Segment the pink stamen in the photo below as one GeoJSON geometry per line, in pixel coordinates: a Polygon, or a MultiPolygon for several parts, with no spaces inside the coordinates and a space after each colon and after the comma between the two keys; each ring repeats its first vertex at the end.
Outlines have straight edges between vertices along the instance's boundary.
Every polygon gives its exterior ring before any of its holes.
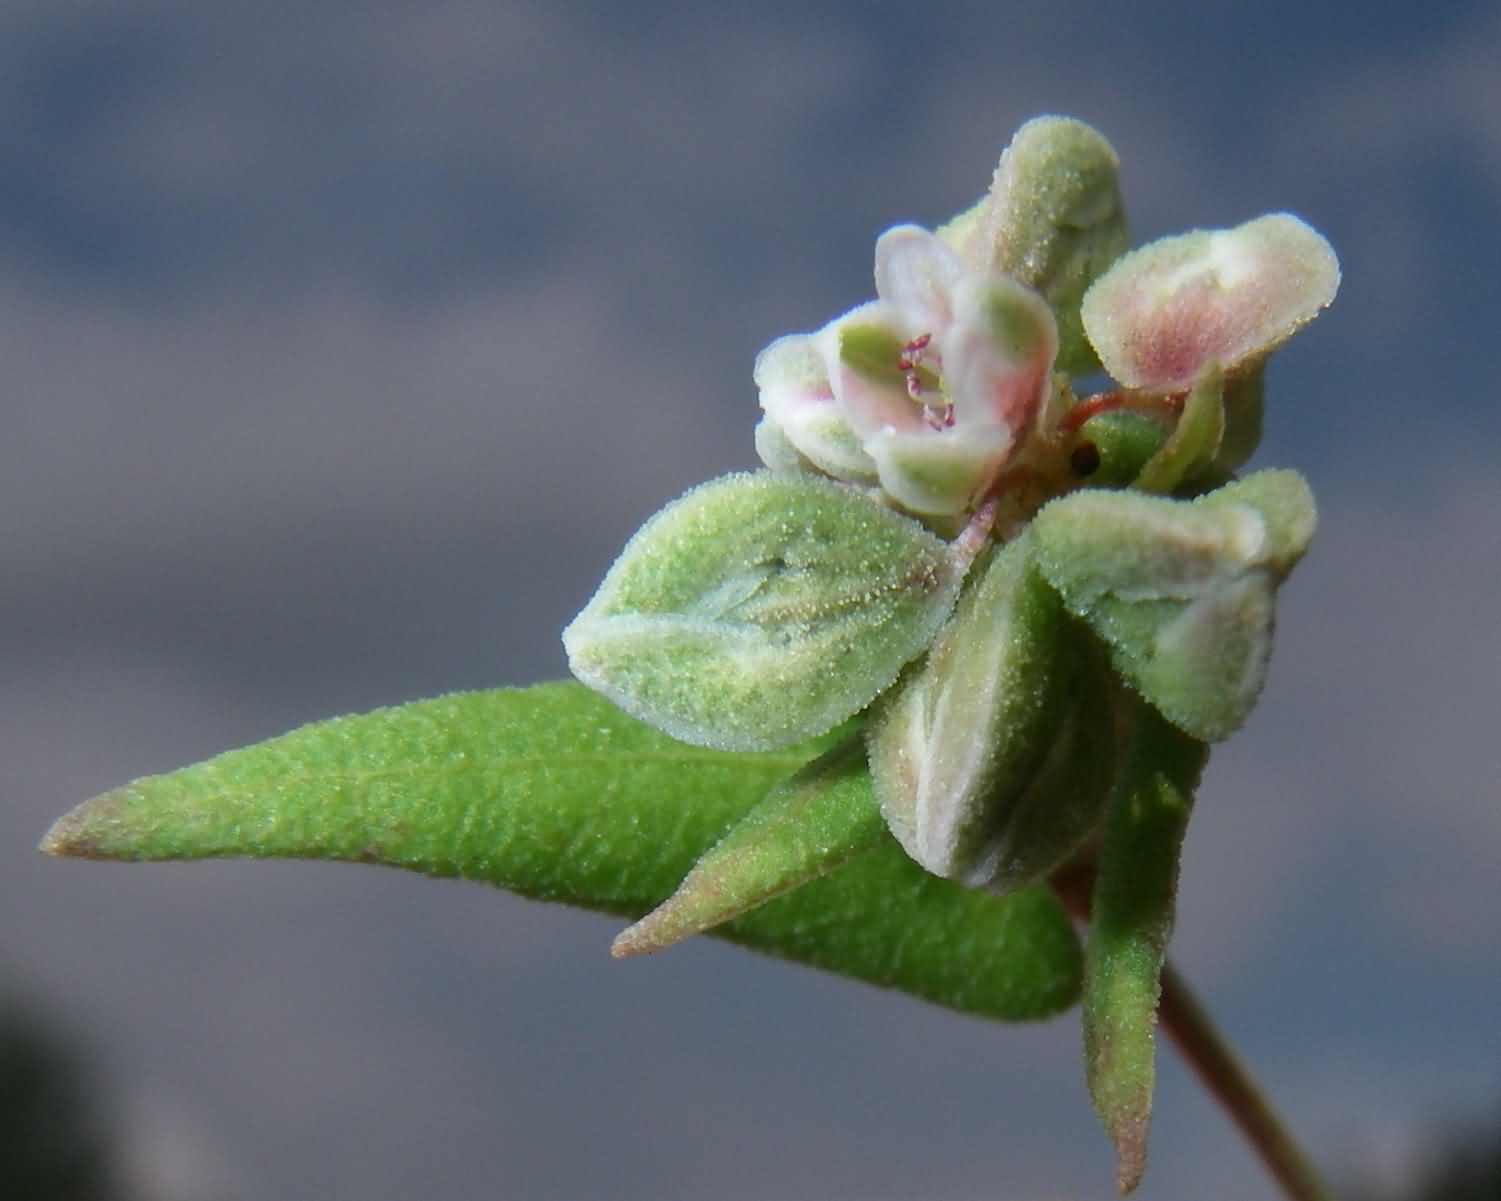
{"type": "Polygon", "coordinates": [[[925,333],[912,339],[904,345],[897,361],[898,368],[905,376],[906,391],[910,399],[917,403],[922,403],[923,387],[919,372],[924,350],[929,346],[932,338],[931,333],[925,333]]]}

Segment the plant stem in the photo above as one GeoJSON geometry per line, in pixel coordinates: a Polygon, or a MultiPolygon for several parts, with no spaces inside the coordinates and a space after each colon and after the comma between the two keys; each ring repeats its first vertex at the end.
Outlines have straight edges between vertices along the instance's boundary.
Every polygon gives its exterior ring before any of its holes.
{"type": "Polygon", "coordinates": [[[1247,1140],[1272,1176],[1279,1182],[1290,1201],[1333,1201],[1333,1195],[1320,1179],[1312,1163],[1240,1060],[1177,970],[1169,963],[1164,970],[1158,1021],[1210,1094],[1217,1099],[1247,1140]]]}
{"type": "MultiPolygon", "coordinates": [[[[1218,1101],[1290,1201],[1334,1201],[1334,1196],[1322,1181],[1312,1163],[1290,1132],[1177,969],[1170,962],[1163,966],[1158,1022],[1211,1096],[1218,1101]]],[[[1055,873],[1050,882],[1065,907],[1081,922],[1088,922],[1095,872],[1092,856],[1082,856],[1055,873]]]]}

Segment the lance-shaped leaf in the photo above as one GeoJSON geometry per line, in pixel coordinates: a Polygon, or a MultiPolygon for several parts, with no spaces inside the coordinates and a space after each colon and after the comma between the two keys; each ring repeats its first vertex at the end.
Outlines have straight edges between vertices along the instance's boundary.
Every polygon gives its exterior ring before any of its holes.
{"type": "Polygon", "coordinates": [[[853,488],[818,479],[763,472],[728,476],[695,489],[657,514],[632,538],[590,602],[563,634],[572,670],[579,679],[643,720],[686,742],[730,750],[770,750],[822,732],[867,706],[931,640],[952,606],[964,573],[944,544],[913,520],[885,508],[853,488]]]}
{"type": "Polygon", "coordinates": [[[1087,289],[1127,248],[1126,224],[1118,179],[1119,160],[1107,140],[1090,126],[1074,119],[1046,115],[1027,122],[1018,131],[999,162],[990,193],[970,225],[960,227],[972,241],[965,251],[983,263],[1037,290],[1048,300],[1057,320],[1059,340],[1058,367],[1075,375],[1098,368],[1098,359],[1084,333],[1079,309],[1087,289]]]}
{"type": "Polygon", "coordinates": [[[670,898],[617,937],[610,950],[617,958],[657,951],[731,919],[823,875],[887,839],[867,766],[863,739],[857,733],[778,785],[696,863],[670,898]]]}
{"type": "Polygon", "coordinates": [[[1094,1105],[1118,1153],[1118,1184],[1123,1194],[1134,1189],[1144,1169],[1155,1077],[1154,1036],[1162,969],[1174,918],[1181,843],[1208,748],[1165,723],[1147,707],[1140,705],[1132,745],[1106,818],[1089,925],[1083,1019],[1086,1077],[1094,1105]]]}
{"type": "MultiPolygon", "coordinates": [[[[330,859],[385,864],[431,875],[483,881],[529,896],[636,918],[661,903],[701,855],[778,783],[832,743],[827,739],[768,754],[730,754],[675,743],[574,683],[462,694],[320,723],[167,775],[144,778],[87,802],[57,822],[42,846],[53,854],[131,860],[233,857],[330,859]]],[[[889,839],[841,868],[714,931],[746,946],[902,991],[960,1010],[1004,1020],[1038,1019],[1066,1008],[1078,997],[1080,962],[1077,940],[1057,904],[1040,889],[996,899],[923,874],[889,839]]]]}
{"type": "Polygon", "coordinates": [[[1112,773],[1111,719],[1103,697],[1108,686],[1087,637],[1067,616],[1058,596],[1034,570],[1030,539],[1023,535],[995,553],[975,575],[927,657],[881,703],[870,730],[871,769],[887,824],[911,856],[932,873],[971,884],[1013,889],[1042,876],[1079,843],[1096,822],[1112,773]]]}
{"type": "Polygon", "coordinates": [[[1162,714],[1192,736],[1208,741],[1223,739],[1244,723],[1264,684],[1271,647],[1275,591],[1305,551],[1316,523],[1312,496],[1300,476],[1290,471],[1263,471],[1189,502],[1123,492],[1081,491],[1049,504],[1034,522],[1039,567],[1072,612],[1087,622],[1109,645],[1116,669],[1162,714]]]}

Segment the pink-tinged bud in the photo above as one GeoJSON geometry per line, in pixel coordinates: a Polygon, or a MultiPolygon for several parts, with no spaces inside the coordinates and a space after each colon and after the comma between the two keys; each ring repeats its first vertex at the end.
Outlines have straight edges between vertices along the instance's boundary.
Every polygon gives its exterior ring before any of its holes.
{"type": "Polygon", "coordinates": [[[1091,286],[1082,303],[1084,329],[1109,374],[1126,387],[1164,392],[1187,390],[1210,366],[1217,365],[1228,374],[1259,362],[1334,299],[1340,280],[1338,261],[1327,240],[1298,218],[1283,213],[1264,216],[1230,230],[1200,231],[1159,240],[1124,256],[1091,286]]]}

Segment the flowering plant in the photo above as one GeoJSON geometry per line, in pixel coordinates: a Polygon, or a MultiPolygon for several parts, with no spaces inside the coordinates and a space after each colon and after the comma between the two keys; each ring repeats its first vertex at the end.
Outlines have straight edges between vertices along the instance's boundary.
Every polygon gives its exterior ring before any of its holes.
{"type": "Polygon", "coordinates": [[[357,859],[471,879],[633,917],[613,953],[647,953],[705,931],[964,1010],[1010,1021],[1049,1016],[1082,999],[1087,1081],[1130,1190],[1143,1174],[1158,1014],[1297,1197],[1320,1197],[1319,1183],[1165,963],[1181,840],[1209,745],[1234,733],[1256,702],[1268,669],[1276,593],[1311,542],[1316,512],[1306,483],[1285,469],[1236,475],[1257,447],[1267,357],[1335,297],[1339,267],[1325,239],[1287,213],[1161,240],[1129,253],[1114,150],[1082,122],[1046,116],[1017,132],[981,202],[935,231],[897,225],[875,244],[875,297],[812,333],[777,338],[754,363],[763,414],[754,441],[766,470],[715,479],[668,505],[633,537],[563,638],[576,683],[452,696],[328,722],[104,794],[60,819],[42,845],[52,853],[137,860],[236,855],[357,859]],[[1081,397],[1075,382],[1104,370],[1114,384],[1081,397]],[[1068,914],[1088,926],[1082,948],[1068,914]]]}

